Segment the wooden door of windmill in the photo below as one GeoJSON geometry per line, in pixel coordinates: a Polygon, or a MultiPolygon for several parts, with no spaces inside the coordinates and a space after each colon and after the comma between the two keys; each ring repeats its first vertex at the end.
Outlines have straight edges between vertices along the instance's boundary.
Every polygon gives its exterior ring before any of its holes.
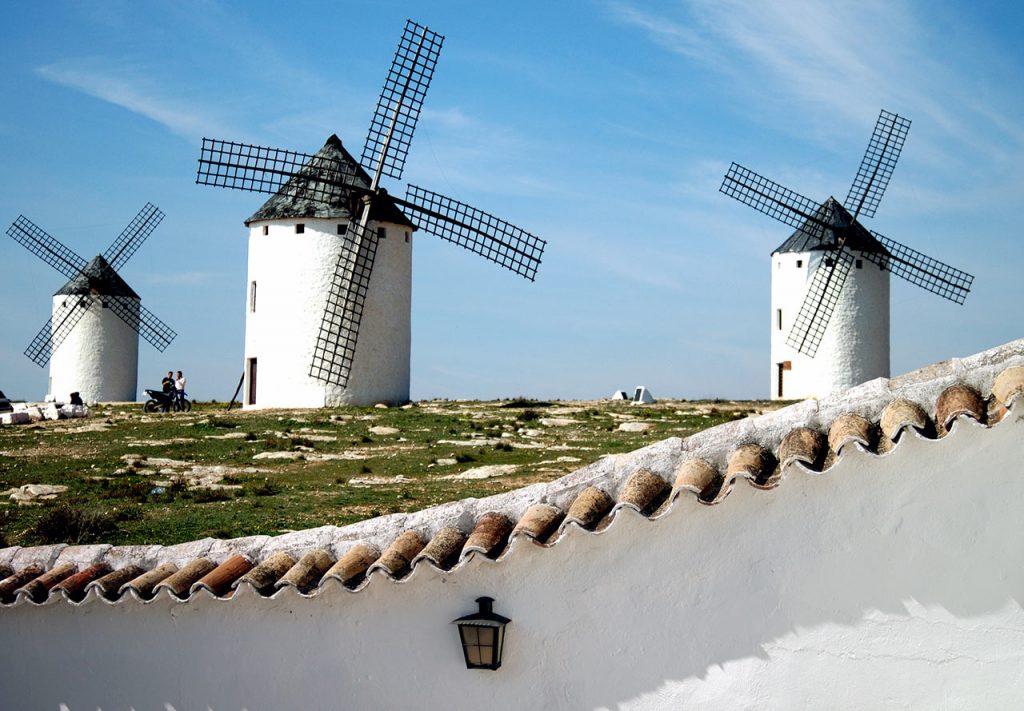
{"type": "Polygon", "coordinates": [[[248,378],[247,401],[248,406],[256,404],[257,369],[257,358],[250,358],[248,364],[248,378]]]}

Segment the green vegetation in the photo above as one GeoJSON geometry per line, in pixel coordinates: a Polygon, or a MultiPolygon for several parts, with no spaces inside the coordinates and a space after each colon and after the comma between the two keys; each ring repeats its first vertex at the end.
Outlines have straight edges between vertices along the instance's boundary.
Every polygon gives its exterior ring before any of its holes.
{"type": "Polygon", "coordinates": [[[502,402],[427,401],[403,408],[355,408],[303,411],[226,412],[221,404],[198,405],[188,414],[143,414],[141,406],[98,406],[88,418],[0,428],[0,492],[30,484],[67,485],[68,491],[26,506],[0,496],[0,545],[32,545],[51,543],[171,544],[209,536],[224,538],[258,534],[269,535],[328,524],[341,525],[392,512],[411,511],[466,497],[484,497],[537,482],[554,480],[605,455],[629,451],[670,436],[681,436],[774,407],[767,402],[664,402],[637,408],[623,402],[541,402],[521,398],[502,402]],[[488,471],[487,478],[459,478],[468,470],[492,465],[516,465],[488,471]],[[649,423],[647,432],[622,432],[617,427],[628,420],[649,423]]]}

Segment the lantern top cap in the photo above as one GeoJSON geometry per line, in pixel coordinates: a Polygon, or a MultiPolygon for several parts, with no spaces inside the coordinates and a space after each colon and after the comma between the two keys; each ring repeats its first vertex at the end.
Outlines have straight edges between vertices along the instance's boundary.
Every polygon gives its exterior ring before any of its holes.
{"type": "Polygon", "coordinates": [[[480,609],[478,612],[458,618],[451,623],[455,624],[469,626],[494,627],[503,627],[512,621],[508,618],[497,614],[493,612],[492,607],[494,599],[485,595],[476,599],[480,609]]]}

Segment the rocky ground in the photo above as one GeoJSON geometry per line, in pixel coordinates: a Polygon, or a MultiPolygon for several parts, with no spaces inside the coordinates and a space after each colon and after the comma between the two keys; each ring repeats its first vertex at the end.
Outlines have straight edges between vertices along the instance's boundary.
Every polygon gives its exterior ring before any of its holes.
{"type": "Polygon", "coordinates": [[[642,407],[619,401],[425,401],[399,408],[226,412],[222,404],[199,405],[189,414],[144,414],[140,405],[96,406],[85,419],[43,421],[0,428],[0,545],[27,545],[56,542],[175,543],[208,536],[223,537],[274,533],[328,524],[345,524],[386,513],[416,510],[446,501],[485,496],[561,476],[609,454],[628,451],[670,436],[685,436],[714,425],[773,409],[776,404],[760,401],[663,401],[642,407]]]}

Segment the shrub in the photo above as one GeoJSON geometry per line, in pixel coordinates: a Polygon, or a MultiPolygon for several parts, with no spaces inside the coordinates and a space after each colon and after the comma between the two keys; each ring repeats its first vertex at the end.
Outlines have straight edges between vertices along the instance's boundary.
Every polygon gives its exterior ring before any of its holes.
{"type": "Polygon", "coordinates": [[[502,441],[495,444],[495,449],[498,451],[509,452],[513,451],[513,446],[508,442],[502,441]]]}
{"type": "Polygon", "coordinates": [[[76,508],[64,503],[51,509],[40,518],[30,530],[31,534],[42,543],[54,543],[85,544],[98,542],[109,537],[118,532],[117,516],[103,511],[76,508]]]}
{"type": "Polygon", "coordinates": [[[281,493],[281,487],[269,480],[265,480],[250,487],[251,493],[256,496],[272,496],[281,493]]]}
{"type": "Polygon", "coordinates": [[[533,409],[525,409],[517,415],[517,420],[524,422],[530,422],[538,420],[540,417],[540,413],[533,409]]]}
{"type": "Polygon", "coordinates": [[[223,489],[217,489],[201,488],[192,490],[192,499],[197,503],[207,503],[225,501],[230,498],[229,494],[223,489]]]}

